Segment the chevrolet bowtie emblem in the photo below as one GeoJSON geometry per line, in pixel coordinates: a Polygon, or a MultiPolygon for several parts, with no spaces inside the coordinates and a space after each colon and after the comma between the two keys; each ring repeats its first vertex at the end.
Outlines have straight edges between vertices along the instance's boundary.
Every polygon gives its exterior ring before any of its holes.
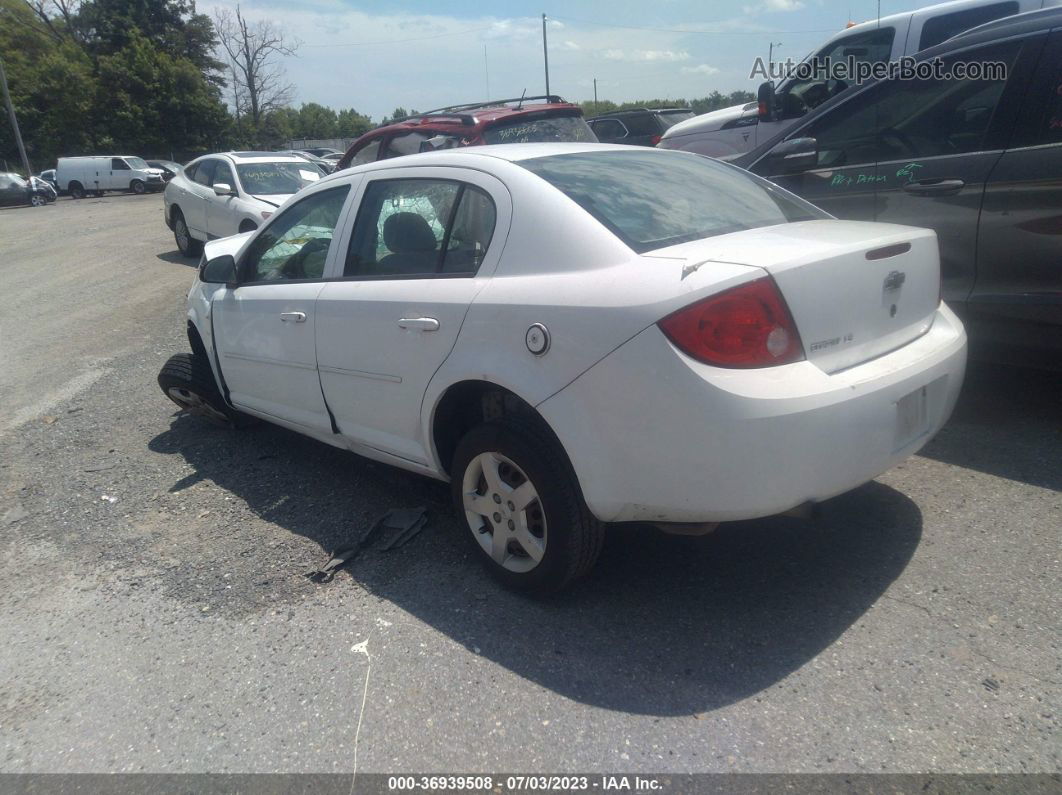
{"type": "Polygon", "coordinates": [[[886,291],[891,291],[899,289],[904,284],[906,277],[904,272],[898,271],[891,271],[885,278],[883,284],[883,289],[886,291]]]}

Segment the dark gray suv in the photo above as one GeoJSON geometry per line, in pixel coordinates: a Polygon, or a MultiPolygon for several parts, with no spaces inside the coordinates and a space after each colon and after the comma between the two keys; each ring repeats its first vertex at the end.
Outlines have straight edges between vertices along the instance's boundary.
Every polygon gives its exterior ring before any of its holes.
{"type": "Polygon", "coordinates": [[[914,80],[890,79],[864,85],[827,102],[782,134],[731,162],[768,178],[840,218],[900,223],[933,228],[938,233],[941,249],[943,299],[964,317],[971,339],[971,351],[1019,358],[1029,363],[1062,366],[1062,8],[1028,13],[984,25],[920,54],[919,61],[939,58],[946,70],[958,63],[1003,64],[1005,74],[954,75],[914,80]]]}

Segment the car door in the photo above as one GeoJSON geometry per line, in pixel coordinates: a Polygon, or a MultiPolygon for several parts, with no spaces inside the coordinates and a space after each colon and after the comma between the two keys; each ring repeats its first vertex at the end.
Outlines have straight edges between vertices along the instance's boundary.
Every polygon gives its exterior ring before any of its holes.
{"type": "Polygon", "coordinates": [[[131,168],[123,158],[111,158],[110,167],[108,174],[108,181],[105,187],[112,190],[127,189],[131,181],[131,168]]]}
{"type": "Polygon", "coordinates": [[[232,168],[228,162],[218,159],[215,164],[211,184],[204,203],[206,230],[208,238],[224,237],[235,234],[239,231],[238,226],[238,217],[233,205],[238,201],[237,192],[237,185],[232,168]],[[213,190],[213,184],[226,184],[232,189],[232,193],[228,195],[217,195],[213,190]]]}
{"type": "Polygon", "coordinates": [[[251,241],[238,263],[238,287],[218,289],[211,305],[214,338],[222,376],[233,405],[301,428],[327,433],[332,429],[321,391],[315,347],[315,301],[324,284],[325,272],[334,254],[332,240],[343,227],[351,185],[347,183],[313,192],[274,217],[251,241]]]}
{"type": "Polygon", "coordinates": [[[186,184],[188,198],[186,202],[182,202],[181,208],[190,231],[200,239],[209,239],[207,216],[208,203],[214,196],[212,187],[214,180],[214,176],[219,160],[215,158],[208,158],[198,162],[190,179],[186,184]]]}
{"type": "Polygon", "coordinates": [[[1053,338],[1055,347],[1062,347],[1062,208],[1062,31],[1052,32],[1042,53],[1033,83],[1027,92],[1012,141],[993,169],[987,183],[977,236],[977,277],[968,303],[971,317],[981,320],[1017,320],[1051,326],[1019,332],[1030,337],[1022,343],[1042,344],[1053,338]]]}
{"type": "MultiPolygon", "coordinates": [[[[942,288],[946,301],[964,303],[974,283],[978,216],[987,177],[998,160],[1028,78],[1028,59],[1019,59],[1023,42],[1012,41],[965,50],[942,59],[945,70],[958,62],[1000,65],[997,74],[976,77],[893,80],[873,85],[789,133],[788,139],[811,137],[818,143],[818,167],[805,172],[771,179],[842,219],[871,220],[934,228],[940,241],[942,288]]],[[[764,158],[757,167],[765,169],[770,161],[764,158]]]]}
{"type": "Polygon", "coordinates": [[[404,168],[399,179],[393,169],[368,175],[340,279],[327,283],[317,302],[317,351],[322,387],[340,432],[353,442],[414,462],[428,463],[429,443],[421,436],[420,407],[428,383],[454,346],[469,305],[497,265],[512,212],[508,193],[500,182],[484,173],[453,168],[404,168]]]}
{"type": "Polygon", "coordinates": [[[0,205],[10,205],[23,203],[25,197],[14,179],[9,174],[0,174],[0,205]]]}

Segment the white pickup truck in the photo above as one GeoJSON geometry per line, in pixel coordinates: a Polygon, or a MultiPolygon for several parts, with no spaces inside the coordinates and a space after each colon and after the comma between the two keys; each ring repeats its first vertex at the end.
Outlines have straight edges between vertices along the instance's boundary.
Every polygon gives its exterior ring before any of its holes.
{"type": "MultiPolygon", "coordinates": [[[[1005,17],[1059,4],[1060,0],[956,0],[911,11],[899,13],[853,26],[836,34],[804,60],[835,61],[852,57],[858,62],[894,61],[936,45],[974,27],[1005,17]]],[[[809,79],[794,78],[781,81],[774,89],[774,110],[765,118],[758,102],[737,105],[697,116],[672,126],[664,134],[658,147],[683,150],[714,157],[731,157],[747,152],[776,135],[823,102],[849,87],[841,81],[815,76],[809,79]]]]}

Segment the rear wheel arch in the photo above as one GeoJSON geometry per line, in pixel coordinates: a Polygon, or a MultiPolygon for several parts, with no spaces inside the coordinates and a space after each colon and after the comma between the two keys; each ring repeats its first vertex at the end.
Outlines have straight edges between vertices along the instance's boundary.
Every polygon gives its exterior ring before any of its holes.
{"type": "Polygon", "coordinates": [[[529,402],[511,390],[486,380],[464,380],[456,383],[447,388],[437,401],[431,417],[431,438],[441,470],[448,475],[452,475],[451,471],[454,455],[461,440],[468,432],[482,423],[505,418],[535,427],[544,432],[557,447],[568,458],[563,445],[547,421],[529,402]]]}

